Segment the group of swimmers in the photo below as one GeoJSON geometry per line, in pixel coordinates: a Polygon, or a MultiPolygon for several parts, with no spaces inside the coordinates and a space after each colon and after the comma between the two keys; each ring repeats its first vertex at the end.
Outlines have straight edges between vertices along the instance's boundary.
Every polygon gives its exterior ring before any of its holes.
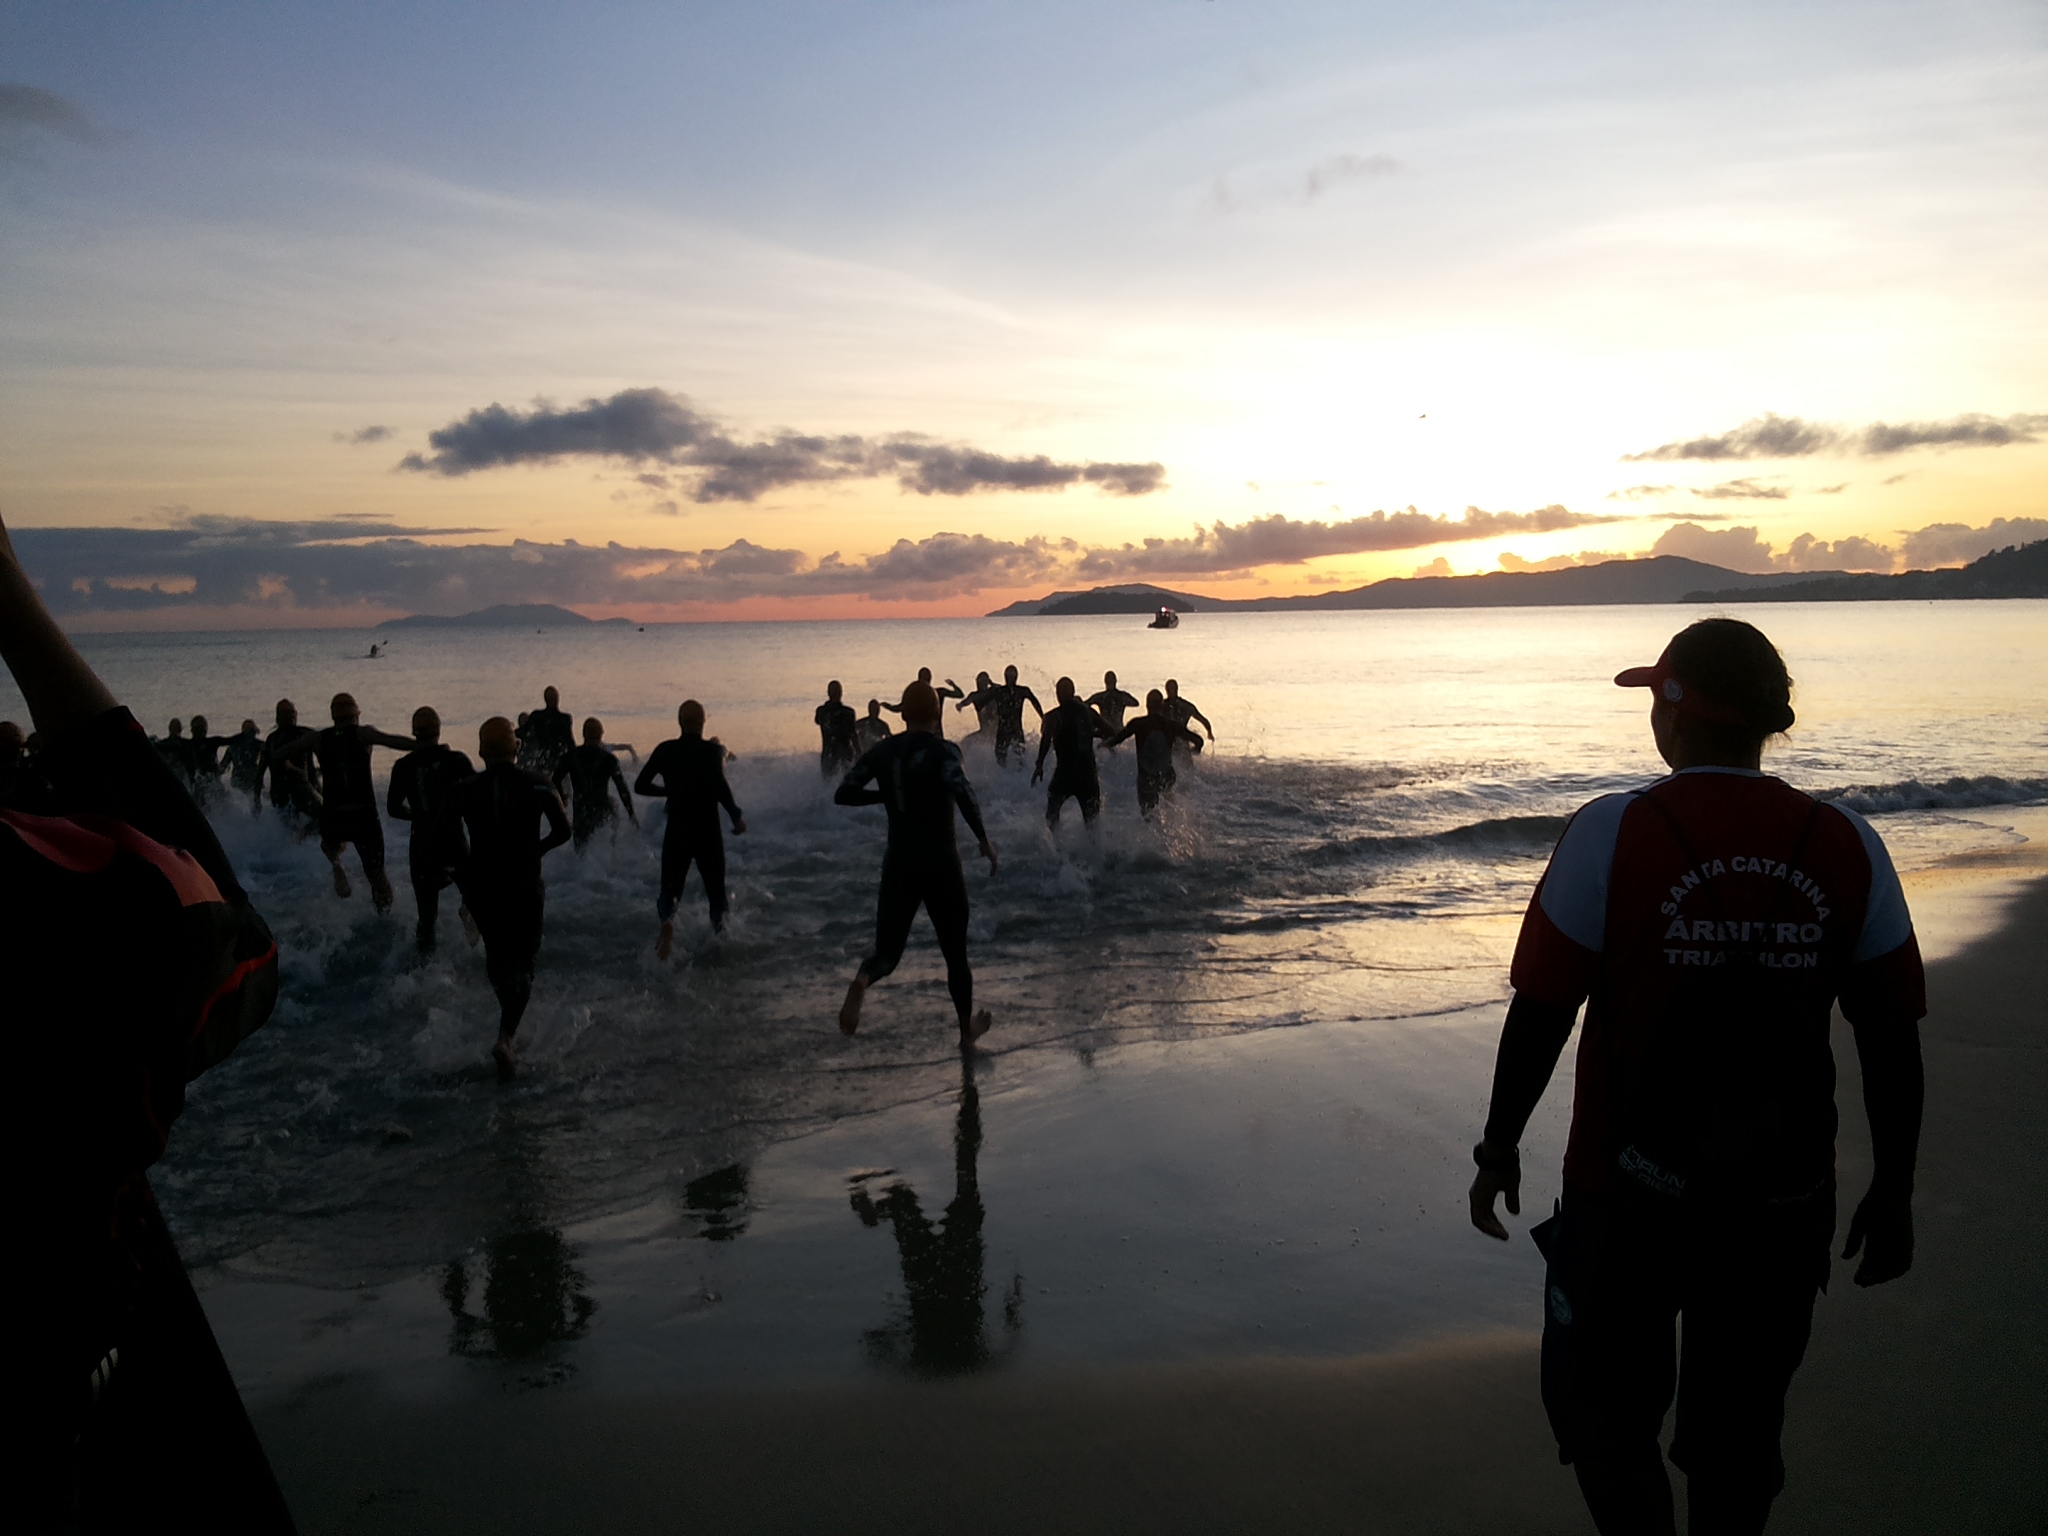
{"type": "MultiPolygon", "coordinates": [[[[943,736],[943,702],[953,699],[956,711],[976,710],[977,736],[990,739],[998,767],[1010,767],[1013,754],[1020,771],[1028,751],[1023,711],[1027,705],[1039,716],[1040,740],[1031,783],[1041,782],[1048,753],[1055,754],[1055,770],[1048,789],[1047,822],[1056,826],[1065,801],[1078,800],[1085,822],[1092,822],[1100,811],[1101,793],[1094,748],[1098,740],[1112,749],[1129,739],[1137,740],[1137,796],[1141,813],[1149,817],[1177,782],[1174,748],[1200,752],[1204,741],[1189,726],[1198,721],[1213,744],[1213,726],[1173,679],[1147,693],[1142,714],[1126,723],[1126,714],[1141,702],[1120,687],[1115,671],[1105,672],[1102,690],[1082,700],[1071,677],[1057,679],[1055,708],[1046,710],[1012,664],[999,685],[982,671],[971,694],[949,678],[936,685],[930,668],[920,668],[917,683],[931,690],[941,711],[938,733],[943,736]]],[[[820,769],[827,777],[848,772],[860,758],[892,736],[892,726],[880,716],[885,709],[903,716],[905,705],[871,697],[861,718],[844,701],[841,682],[829,682],[826,699],[813,713],[821,735],[820,769]]]]}
{"type": "MultiPolygon", "coordinates": [[[[581,742],[551,686],[540,708],[512,720],[494,715],[478,731],[482,767],[442,741],[440,715],[428,706],[414,711],[409,737],[365,724],[353,695],[336,693],[325,729],[302,725],[292,700],[280,699],[268,735],[247,718],[234,735],[213,735],[205,716],[172,721],[154,748],[203,807],[242,798],[260,815],[264,799],[303,839],[317,833],[339,898],[353,895],[343,855],[352,847],[379,914],[395,905],[371,765],[378,747],[402,753],[392,768],[382,813],[410,825],[407,865],[417,905],[416,943],[423,955],[435,949],[441,893],[454,884],[465,936],[482,947],[501,1016],[494,1056],[503,1074],[515,1068],[513,1040],[530,1000],[544,908],[543,857],[566,842],[580,848],[623,816],[637,824],[634,794],[668,801],[657,912],[657,955],[668,959],[688,870],[697,867],[714,930],[722,931],[728,908],[721,810],[737,835],[747,826],[723,769],[731,754],[706,731],[703,705],[688,699],[678,709],[679,734],[642,758],[632,745],[608,743],[597,717],[581,721],[581,742]],[[617,758],[623,752],[639,766],[630,788],[617,758]]],[[[1026,705],[1038,713],[1041,730],[1032,783],[1043,780],[1048,754],[1056,759],[1046,802],[1049,826],[1072,798],[1090,823],[1102,806],[1095,747],[1137,740],[1139,804],[1148,817],[1175,783],[1175,748],[1199,751],[1214,727],[1172,679],[1147,694],[1144,713],[1125,721],[1139,701],[1106,672],[1103,690],[1083,700],[1069,677],[1057,680],[1055,706],[1047,710],[1011,665],[999,685],[982,672],[972,694],[923,670],[894,703],[871,698],[866,718],[856,718],[836,680],[816,712],[825,773],[840,776],[839,804],[884,804],[890,817],[873,952],[861,963],[841,1013],[841,1028],[853,1034],[866,988],[894,970],[920,905],[937,930],[964,1042],[989,1028],[988,1011],[974,1009],[966,950],[967,896],[953,828],[956,807],[994,873],[997,863],[958,746],[943,739],[943,701],[977,711],[978,733],[992,739],[998,765],[1024,765],[1026,705]],[[900,717],[900,732],[880,717],[885,709],[900,717]]],[[[16,727],[0,721],[0,799],[33,810],[36,761],[16,727]]]]}

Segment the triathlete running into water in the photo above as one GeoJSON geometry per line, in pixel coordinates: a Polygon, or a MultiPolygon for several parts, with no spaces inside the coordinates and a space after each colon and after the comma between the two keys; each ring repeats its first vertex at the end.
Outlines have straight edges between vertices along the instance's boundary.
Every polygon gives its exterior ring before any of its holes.
{"type": "Polygon", "coordinates": [[[1032,689],[1018,682],[1018,668],[1013,665],[1005,667],[1004,683],[993,691],[993,702],[996,719],[995,751],[998,764],[1007,766],[1012,748],[1016,751],[1020,770],[1024,759],[1025,735],[1023,708],[1027,702],[1043,722],[1045,712],[1032,689]]]}
{"type": "Polygon", "coordinates": [[[574,746],[573,725],[570,715],[559,707],[559,692],[554,686],[544,688],[543,707],[525,716],[515,735],[520,742],[519,763],[550,777],[574,746]]]}
{"type": "Polygon", "coordinates": [[[1120,689],[1115,671],[1105,671],[1103,690],[1089,697],[1085,702],[1098,713],[1113,731],[1121,729],[1124,723],[1126,711],[1140,706],[1140,699],[1120,689]]]}
{"type": "Polygon", "coordinates": [[[697,700],[685,700],[678,708],[679,737],[658,745],[649,755],[633,787],[643,795],[668,800],[657,915],[661,925],[657,940],[657,957],[667,959],[671,953],[675,916],[691,862],[695,862],[705,886],[710,920],[715,931],[723,932],[727,906],[725,850],[717,813],[722,805],[730,819],[735,835],[745,834],[746,824],[723,772],[727,751],[718,739],[704,737],[705,710],[697,700]]]}
{"type": "Polygon", "coordinates": [[[571,839],[571,826],[558,798],[546,783],[515,764],[519,746],[512,722],[501,716],[486,720],[478,732],[483,771],[452,786],[441,824],[457,884],[484,944],[487,974],[501,1007],[499,1034],[492,1052],[501,1075],[509,1077],[516,1068],[513,1038],[530,1000],[544,917],[543,856],[571,839]]]}
{"type": "Polygon", "coordinates": [[[152,744],[159,755],[188,793],[195,793],[196,762],[190,739],[186,737],[184,722],[179,718],[173,718],[168,723],[166,736],[154,740],[152,744]]]}
{"type": "Polygon", "coordinates": [[[345,692],[332,696],[330,711],[333,725],[303,737],[284,749],[283,756],[291,760],[310,753],[319,765],[323,786],[320,820],[321,849],[331,863],[336,895],[347,899],[352,889],[341,861],[344,850],[353,843],[371,888],[374,907],[379,914],[390,910],[394,899],[385,869],[385,848],[371,774],[371,750],[378,745],[409,752],[417,746],[415,740],[360,724],[360,711],[352,695],[345,692]]]}
{"type": "Polygon", "coordinates": [[[889,723],[880,718],[880,710],[884,707],[880,699],[869,699],[866,714],[856,724],[856,747],[861,752],[865,752],[880,741],[892,735],[893,731],[889,723]]]}
{"type": "Polygon", "coordinates": [[[1173,759],[1173,746],[1185,743],[1193,753],[1202,750],[1202,739],[1172,718],[1160,690],[1148,690],[1145,715],[1139,716],[1108,740],[1111,748],[1132,737],[1137,737],[1137,796],[1142,815],[1151,816],[1162,796],[1172,791],[1178,781],[1173,759]]]}
{"type": "Polygon", "coordinates": [[[972,707],[976,711],[977,721],[975,735],[988,735],[994,726],[995,704],[995,686],[990,674],[984,671],[976,674],[977,688],[972,692],[964,695],[955,705],[956,712],[972,707]]]}
{"type": "MultiPolygon", "coordinates": [[[[967,696],[954,680],[947,678],[941,686],[934,683],[932,669],[922,666],[917,673],[917,681],[933,688],[935,695],[941,702],[940,734],[943,735],[943,707],[946,700],[962,700],[967,696]]],[[[875,705],[900,715],[902,704],[883,701],[871,701],[869,714],[873,714],[875,705]]],[[[862,743],[863,752],[873,743],[862,743]]]]}
{"type": "Polygon", "coordinates": [[[231,745],[235,738],[211,735],[208,717],[196,714],[191,717],[190,738],[193,769],[192,785],[194,796],[203,808],[209,805],[220,792],[220,781],[224,766],[220,756],[221,749],[231,745]]]}
{"type": "Polygon", "coordinates": [[[828,683],[827,700],[814,710],[814,722],[821,731],[820,774],[827,776],[842,772],[858,755],[856,740],[857,719],[854,710],[843,702],[843,686],[837,679],[828,683]]]}
{"type": "Polygon", "coordinates": [[[973,1007],[973,979],[967,956],[968,898],[955,834],[954,809],[966,820],[993,877],[999,866],[996,850],[987,835],[973,789],[965,775],[959,748],[938,735],[939,700],[928,684],[912,683],[901,700],[906,729],[866,752],[841,782],[834,799],[842,805],[885,805],[889,833],[877,909],[875,949],[861,964],[848,989],[838,1022],[849,1037],[857,1031],[865,990],[897,968],[919,905],[926,909],[944,955],[963,1048],[989,1029],[990,1013],[973,1007]]]}
{"type": "Polygon", "coordinates": [[[1045,760],[1049,751],[1057,751],[1056,767],[1048,792],[1046,816],[1048,827],[1056,827],[1065,801],[1070,798],[1078,799],[1085,824],[1093,822],[1100,810],[1101,792],[1095,757],[1094,741],[1112,737],[1115,733],[1089,705],[1078,699],[1072,679],[1062,676],[1056,683],[1057,705],[1044,716],[1039,751],[1031,782],[1036,785],[1043,777],[1045,760]]]}
{"type": "Polygon", "coordinates": [[[441,743],[441,719],[431,707],[421,707],[413,713],[411,725],[418,748],[394,763],[385,808],[391,818],[411,823],[407,862],[417,905],[416,944],[422,955],[435,949],[439,894],[450,882],[451,857],[444,842],[443,815],[452,788],[476,772],[468,756],[441,743]]]}
{"type": "Polygon", "coordinates": [[[226,740],[225,748],[231,786],[237,794],[253,795],[260,780],[260,764],[264,741],[254,719],[244,719],[239,732],[226,740]]]}
{"type": "Polygon", "coordinates": [[[275,709],[276,728],[267,737],[259,759],[256,783],[251,792],[252,811],[259,812],[263,777],[269,775],[271,804],[302,840],[311,826],[317,825],[321,802],[317,763],[291,750],[296,744],[316,734],[310,728],[299,725],[295,704],[289,699],[279,699],[275,709]]]}
{"type": "Polygon", "coordinates": [[[1808,1346],[1817,1292],[1827,1284],[1836,1218],[1836,1074],[1829,1025],[1836,1003],[1853,1031],[1870,1131],[1872,1179],[1849,1224],[1844,1259],[1868,1246],[1854,1282],[1869,1287],[1906,1274],[1913,1260],[1912,1193],[1925,1085],[1917,1022],[1926,1012],[1924,970],[1902,887],[1877,831],[1838,802],[1821,802],[1760,770],[1763,744],[1795,723],[1784,662],[1763,633],[1740,621],[1716,617],[1680,631],[1654,665],[1621,672],[1617,685],[1651,688],[1650,734],[1672,773],[1640,790],[1595,798],[1570,819],[1523,919],[1469,1211],[1476,1228],[1505,1242],[1495,1197],[1519,1214],[1519,1140],[1584,1005],[1560,1212],[1531,1231],[1546,1260],[1540,1389],[1551,1427],[1601,1532],[1672,1532],[1675,1513],[1660,1435],[1677,1394],[1670,1459],[1686,1471],[1692,1532],[1761,1533],[1786,1476],[1781,1444],[1788,1388],[1808,1346]]]}
{"type": "Polygon", "coordinates": [[[570,786],[569,803],[572,815],[575,847],[580,850],[595,833],[615,823],[616,817],[612,799],[614,789],[628,819],[638,826],[630,791],[612,750],[603,741],[603,723],[593,716],[582,723],[583,742],[568,753],[554,771],[552,782],[559,795],[565,782],[570,786]]]}
{"type": "Polygon", "coordinates": [[[1211,744],[1215,739],[1212,725],[1193,703],[1180,694],[1178,680],[1169,678],[1165,684],[1165,700],[1168,713],[1175,722],[1185,728],[1191,719],[1200,722],[1211,744]]]}

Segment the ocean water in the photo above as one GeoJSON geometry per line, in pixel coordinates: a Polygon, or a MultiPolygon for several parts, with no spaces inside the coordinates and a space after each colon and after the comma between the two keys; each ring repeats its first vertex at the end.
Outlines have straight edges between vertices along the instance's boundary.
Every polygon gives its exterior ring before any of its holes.
{"type": "MultiPolygon", "coordinates": [[[[416,956],[400,826],[387,825],[400,902],[389,918],[333,896],[318,847],[229,805],[215,826],[283,947],[283,997],[271,1024],[196,1086],[157,1184],[191,1261],[326,1286],[461,1267],[482,1233],[532,1234],[665,1200],[716,1239],[764,1151],[839,1122],[960,1092],[942,964],[921,920],[901,970],[872,994],[858,1040],[836,1033],[837,1003],[870,937],[882,812],[836,808],[818,770],[811,711],[835,676],[853,703],[894,695],[920,664],[964,683],[1013,662],[1048,704],[1063,671],[1091,692],[1109,667],[1133,694],[1176,676],[1217,733],[1156,824],[1138,818],[1128,750],[1105,760],[1106,815],[1088,831],[1071,805],[1056,833],[1045,827],[1042,794],[973,741],[967,756],[1004,867],[968,866],[978,995],[997,1016],[985,1046],[1015,1080],[1084,1066],[1130,1045],[1369,1019],[1426,1043],[1432,1020],[1505,997],[1504,957],[1546,853],[1576,804],[1657,775],[1643,694],[1610,685],[1621,666],[1651,661],[1692,610],[1633,608],[1190,617],[1169,633],[1128,618],[613,627],[545,632],[291,633],[87,637],[82,649],[151,729],[198,710],[223,734],[289,695],[316,724],[332,691],[353,691],[370,722],[401,732],[417,704],[439,709],[450,742],[472,752],[479,719],[537,706],[543,685],[644,752],[669,733],[681,697],[706,704],[750,831],[729,839],[731,926],[714,941],[693,876],[670,962],[653,955],[660,810],[587,850],[550,855],[546,933],[519,1080],[501,1088],[488,1069],[496,1006],[445,895],[440,954],[416,956]]],[[[1801,721],[1766,767],[1869,813],[1908,868],[2011,843],[2010,810],[2048,800],[2048,603],[1788,605],[1747,609],[1788,656],[1801,721]]],[[[0,715],[21,718],[18,697],[0,689],[0,715]]]]}

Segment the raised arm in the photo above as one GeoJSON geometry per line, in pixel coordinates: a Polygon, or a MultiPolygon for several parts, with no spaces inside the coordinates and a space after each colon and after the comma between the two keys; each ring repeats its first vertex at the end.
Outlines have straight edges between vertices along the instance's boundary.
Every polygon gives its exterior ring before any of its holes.
{"type": "Polygon", "coordinates": [[[399,735],[372,727],[359,727],[359,733],[366,742],[374,746],[380,745],[386,747],[408,752],[418,750],[422,744],[412,737],[399,735]]]}

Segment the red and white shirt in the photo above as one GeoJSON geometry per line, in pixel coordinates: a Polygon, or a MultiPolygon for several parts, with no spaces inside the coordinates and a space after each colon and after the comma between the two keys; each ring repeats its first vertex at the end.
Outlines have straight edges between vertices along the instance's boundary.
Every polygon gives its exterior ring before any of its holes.
{"type": "Polygon", "coordinates": [[[1829,1016],[1837,999],[1853,1024],[1916,1020],[1926,1013],[1923,966],[1900,882],[1878,834],[1857,814],[1753,770],[1695,767],[1665,778],[1642,792],[1601,797],[1579,810],[1561,838],[1525,916],[1510,975],[1516,992],[1573,1010],[1586,1001],[1565,1177],[1568,1186],[1597,1194],[1626,1179],[1667,1195],[1710,1186],[1767,1198],[1794,1197],[1832,1178],[1836,1120],[1829,1016]]]}

